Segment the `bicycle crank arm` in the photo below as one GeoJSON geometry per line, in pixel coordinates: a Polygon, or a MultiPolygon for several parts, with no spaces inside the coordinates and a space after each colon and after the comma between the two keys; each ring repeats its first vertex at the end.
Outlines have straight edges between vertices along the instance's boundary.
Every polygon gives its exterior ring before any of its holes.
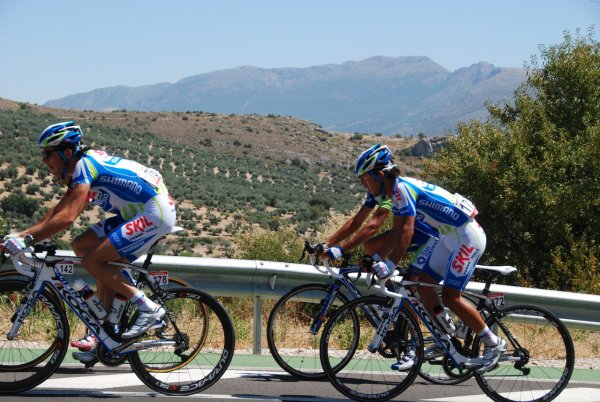
{"type": "Polygon", "coordinates": [[[167,341],[165,340],[147,340],[149,341],[144,341],[131,344],[122,350],[117,353],[120,355],[130,353],[136,351],[138,351],[167,346],[174,347],[178,344],[176,342],[171,340],[167,341]]]}

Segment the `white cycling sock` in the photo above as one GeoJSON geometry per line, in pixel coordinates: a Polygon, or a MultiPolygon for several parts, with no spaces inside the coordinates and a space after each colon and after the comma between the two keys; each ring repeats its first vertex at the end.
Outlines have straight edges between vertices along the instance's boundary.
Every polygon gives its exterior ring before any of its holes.
{"type": "Polygon", "coordinates": [[[150,312],[155,310],[158,305],[151,300],[139,289],[129,300],[135,305],[136,305],[139,311],[146,312],[150,312]]]}
{"type": "Polygon", "coordinates": [[[496,346],[498,343],[498,337],[486,326],[483,330],[478,333],[478,335],[481,339],[485,346],[496,346]]]}

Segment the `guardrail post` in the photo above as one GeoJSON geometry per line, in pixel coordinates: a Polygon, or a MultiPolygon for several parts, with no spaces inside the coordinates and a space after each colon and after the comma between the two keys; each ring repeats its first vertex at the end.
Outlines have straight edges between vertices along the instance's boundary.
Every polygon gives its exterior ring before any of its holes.
{"type": "Polygon", "coordinates": [[[260,355],[262,351],[262,299],[258,296],[254,297],[253,310],[253,354],[257,354],[260,355]]]}

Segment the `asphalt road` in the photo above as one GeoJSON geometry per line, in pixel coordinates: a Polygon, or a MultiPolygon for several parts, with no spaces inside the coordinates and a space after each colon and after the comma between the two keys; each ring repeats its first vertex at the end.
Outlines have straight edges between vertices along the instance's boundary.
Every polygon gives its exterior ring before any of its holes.
{"type": "MultiPolygon", "coordinates": [[[[19,395],[0,396],[0,401],[34,401],[38,402],[75,401],[96,401],[100,399],[117,399],[121,402],[148,401],[173,401],[173,398],[151,391],[138,380],[126,364],[116,368],[107,368],[100,364],[89,370],[78,364],[64,364],[51,378],[36,388],[19,395]]],[[[327,381],[306,381],[298,380],[279,369],[264,358],[254,360],[254,367],[249,367],[247,359],[231,366],[217,384],[202,393],[179,398],[218,401],[283,401],[288,402],[311,401],[343,401],[348,400],[336,391],[327,381]]],[[[482,393],[474,379],[459,385],[443,386],[430,384],[420,378],[394,401],[427,401],[470,402],[490,400],[482,393]]],[[[600,402],[600,372],[590,372],[582,376],[574,376],[568,387],[555,401],[600,402]]]]}

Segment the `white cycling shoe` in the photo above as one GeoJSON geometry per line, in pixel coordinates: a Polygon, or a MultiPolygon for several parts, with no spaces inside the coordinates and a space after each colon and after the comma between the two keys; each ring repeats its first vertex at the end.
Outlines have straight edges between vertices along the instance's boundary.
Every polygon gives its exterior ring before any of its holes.
{"type": "Polygon", "coordinates": [[[434,344],[428,347],[424,352],[424,360],[431,360],[445,355],[445,352],[440,345],[434,343],[434,344]]]}
{"type": "Polygon", "coordinates": [[[164,309],[159,305],[155,310],[150,312],[146,312],[140,311],[136,320],[127,331],[121,334],[122,339],[133,339],[139,337],[151,328],[156,325],[158,320],[160,322],[166,313],[164,309]]]}
{"type": "Polygon", "coordinates": [[[415,363],[414,360],[414,351],[410,351],[402,356],[398,361],[398,362],[392,365],[391,364],[391,369],[394,370],[400,371],[404,371],[408,370],[413,367],[415,363]]]}
{"type": "Polygon", "coordinates": [[[500,356],[507,350],[506,341],[498,337],[498,343],[494,346],[485,346],[482,358],[482,363],[480,367],[475,368],[475,373],[481,374],[489,371],[493,369],[497,366],[500,356]]]}

